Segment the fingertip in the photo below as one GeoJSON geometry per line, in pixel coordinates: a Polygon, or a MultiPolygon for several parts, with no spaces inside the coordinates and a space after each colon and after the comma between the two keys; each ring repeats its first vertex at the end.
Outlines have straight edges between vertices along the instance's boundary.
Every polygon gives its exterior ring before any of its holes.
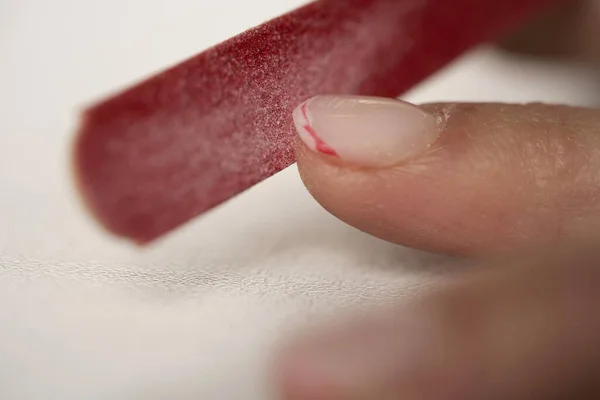
{"type": "MultiPolygon", "coordinates": [[[[395,164],[367,165],[345,157],[346,153],[337,144],[333,146],[340,156],[334,157],[313,151],[301,141],[298,146],[298,163],[302,179],[310,192],[325,209],[352,226],[391,242],[454,256],[475,256],[487,253],[491,254],[548,244],[600,229],[600,220],[594,213],[599,207],[595,178],[600,170],[600,141],[594,133],[600,125],[600,112],[588,109],[538,104],[521,105],[501,104],[448,104],[426,104],[419,108],[436,117],[437,139],[423,151],[395,164]]],[[[401,135],[403,127],[400,123],[398,128],[401,135]]]]}

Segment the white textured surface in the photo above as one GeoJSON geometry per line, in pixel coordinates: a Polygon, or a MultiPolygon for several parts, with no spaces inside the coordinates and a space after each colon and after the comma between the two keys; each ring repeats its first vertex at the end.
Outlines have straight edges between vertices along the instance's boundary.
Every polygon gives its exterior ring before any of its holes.
{"type": "MultiPolygon", "coordinates": [[[[444,259],[396,247],[352,230],[320,209],[303,189],[293,167],[148,249],[136,249],[105,236],[84,215],[72,193],[68,174],[67,151],[78,107],[85,103],[160,69],[303,2],[298,0],[176,0],[1,0],[0,11],[0,398],[9,400],[142,399],[264,400],[270,398],[265,366],[274,341],[313,314],[324,316],[329,310],[389,301],[424,289],[449,262],[444,259]]],[[[485,49],[469,57],[407,97],[413,100],[532,100],[589,103],[595,91],[583,75],[559,66],[547,67],[502,59],[485,49]]]]}

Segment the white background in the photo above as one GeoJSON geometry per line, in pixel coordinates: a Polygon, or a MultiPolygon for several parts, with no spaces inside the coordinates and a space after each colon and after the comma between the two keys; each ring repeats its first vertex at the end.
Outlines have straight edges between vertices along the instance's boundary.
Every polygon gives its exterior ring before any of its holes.
{"type": "MultiPolygon", "coordinates": [[[[298,0],[52,0],[0,0],[0,398],[9,400],[144,399],[263,400],[272,397],[265,369],[273,342],[311,313],[324,314],[332,307],[349,307],[407,296],[431,283],[449,261],[396,247],[354,231],[323,212],[305,192],[293,167],[204,217],[198,219],[150,249],[140,250],[105,236],[85,215],[74,197],[68,172],[69,145],[79,109],[96,99],[173,64],[250,27],[304,3],[298,0]]],[[[480,49],[406,96],[412,101],[464,100],[544,101],[590,104],[597,89],[583,71],[570,66],[506,59],[489,49],[480,49]]]]}

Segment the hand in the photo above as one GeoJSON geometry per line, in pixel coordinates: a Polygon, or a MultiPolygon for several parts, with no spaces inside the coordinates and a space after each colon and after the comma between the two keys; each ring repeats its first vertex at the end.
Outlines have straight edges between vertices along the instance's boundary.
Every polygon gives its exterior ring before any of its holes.
{"type": "Polygon", "coordinates": [[[280,363],[282,392],[287,400],[399,399],[440,400],[519,399],[596,399],[600,383],[600,246],[600,111],[590,109],[543,105],[473,104],[435,104],[418,107],[395,100],[330,96],[311,99],[296,110],[294,117],[299,132],[298,161],[301,175],[309,191],[331,214],[364,231],[393,242],[435,252],[478,259],[483,266],[409,303],[400,304],[388,311],[332,327],[298,342],[286,351],[280,363]],[[525,254],[498,262],[500,256],[515,252],[525,254]]]}

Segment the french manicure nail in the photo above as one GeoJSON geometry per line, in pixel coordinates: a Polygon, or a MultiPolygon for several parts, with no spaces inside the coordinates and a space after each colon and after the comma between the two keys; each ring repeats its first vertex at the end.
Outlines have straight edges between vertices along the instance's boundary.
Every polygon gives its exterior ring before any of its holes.
{"type": "Polygon", "coordinates": [[[403,331],[390,321],[378,320],[371,323],[351,326],[336,332],[331,332],[324,336],[319,336],[301,344],[288,353],[287,361],[284,365],[287,391],[293,393],[299,398],[364,399],[377,398],[376,394],[388,392],[398,376],[401,376],[403,369],[408,369],[417,364],[424,350],[419,340],[402,335],[403,331]]]}
{"type": "Polygon", "coordinates": [[[331,156],[337,157],[346,162],[365,167],[389,167],[425,152],[439,137],[441,131],[439,122],[435,116],[416,106],[396,99],[352,96],[317,96],[301,104],[293,113],[293,119],[300,137],[305,144],[313,151],[331,156]]]}

